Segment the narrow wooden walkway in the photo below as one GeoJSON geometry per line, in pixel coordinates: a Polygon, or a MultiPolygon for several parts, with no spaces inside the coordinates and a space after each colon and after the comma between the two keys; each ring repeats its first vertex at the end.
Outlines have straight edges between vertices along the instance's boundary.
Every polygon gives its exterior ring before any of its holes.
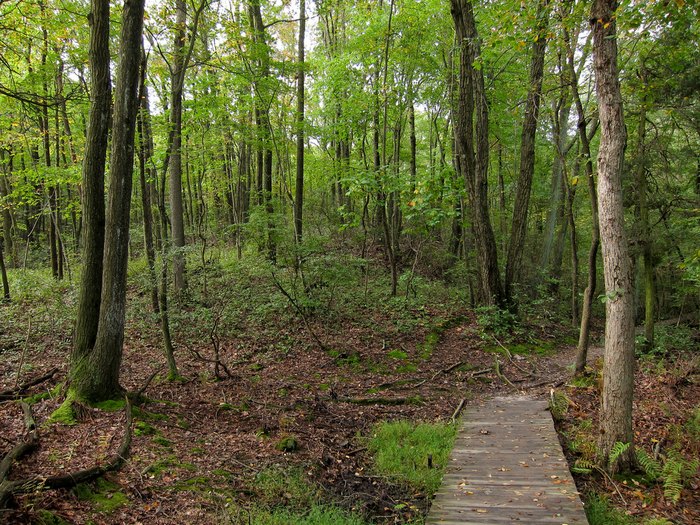
{"type": "Polygon", "coordinates": [[[425,525],[507,524],[511,523],[534,524],[587,525],[584,509],[561,448],[546,401],[523,396],[494,398],[479,406],[465,412],[445,476],[434,501],[425,525]]]}

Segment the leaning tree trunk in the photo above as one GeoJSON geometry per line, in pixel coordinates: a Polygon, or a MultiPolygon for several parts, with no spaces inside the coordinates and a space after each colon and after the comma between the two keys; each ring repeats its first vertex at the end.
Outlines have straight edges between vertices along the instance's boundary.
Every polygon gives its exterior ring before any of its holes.
{"type": "Polygon", "coordinates": [[[83,199],[82,207],[83,221],[82,274],[80,285],[74,343],[71,356],[70,377],[74,377],[83,361],[94,346],[98,326],[102,281],[104,235],[105,230],[104,179],[109,126],[111,117],[111,95],[109,33],[109,0],[92,0],[90,21],[91,25],[90,40],[91,101],[86,141],[86,148],[82,171],[83,199]]]}
{"type": "Polygon", "coordinates": [[[77,397],[95,402],[112,398],[120,393],[119,374],[123,348],[126,296],[126,274],[128,259],[128,238],[134,157],[134,140],[138,100],[140,54],[145,0],[126,0],[123,8],[119,55],[119,62],[115,90],[109,194],[107,216],[103,275],[99,322],[94,348],[81,363],[74,375],[72,386],[77,397]]]}
{"type": "Polygon", "coordinates": [[[626,134],[617,64],[616,22],[614,13],[617,7],[617,0],[594,0],[591,12],[591,21],[594,38],[594,65],[601,131],[601,139],[598,156],[600,223],[606,294],[606,318],[602,402],[600,417],[600,436],[598,442],[598,462],[612,472],[631,469],[634,462],[632,415],[634,376],[634,297],[632,268],[624,222],[624,208],[621,179],[626,141],[626,134]],[[629,444],[626,450],[611,462],[611,453],[617,442],[629,444]]]}

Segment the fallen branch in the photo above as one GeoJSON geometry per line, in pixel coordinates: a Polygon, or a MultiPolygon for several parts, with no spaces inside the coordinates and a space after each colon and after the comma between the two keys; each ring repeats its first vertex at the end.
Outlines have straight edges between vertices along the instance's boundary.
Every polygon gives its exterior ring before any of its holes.
{"type": "Polygon", "coordinates": [[[409,404],[415,404],[421,402],[420,398],[412,397],[393,398],[377,397],[366,398],[360,397],[353,398],[351,397],[339,397],[334,401],[362,405],[384,405],[393,406],[409,404]]]}
{"type": "Polygon", "coordinates": [[[158,367],[147,379],[143,386],[132,395],[133,399],[136,400],[140,399],[152,381],[162,370],[163,366],[158,367]]]}
{"type": "Polygon", "coordinates": [[[464,363],[462,360],[444,369],[436,371],[430,379],[425,379],[415,384],[414,387],[417,387],[422,385],[429,381],[435,380],[438,376],[442,374],[446,374],[459,367],[463,365],[464,363]]]}
{"type": "Polygon", "coordinates": [[[466,402],[466,398],[462,398],[460,402],[455,410],[452,415],[450,419],[452,423],[455,423],[457,418],[458,418],[465,406],[466,402]]]}
{"type": "Polygon", "coordinates": [[[124,462],[127,456],[131,441],[132,409],[128,397],[125,401],[126,418],[124,435],[117,453],[105,464],[63,475],[46,477],[36,476],[19,480],[10,481],[6,479],[12,466],[12,462],[38,446],[38,433],[29,406],[23,403],[23,409],[25,413],[25,424],[29,431],[31,427],[30,442],[20,444],[7,455],[0,464],[0,509],[6,509],[15,494],[28,493],[46,489],[70,488],[82,483],[94,480],[108,472],[118,470],[124,462]]]}
{"type": "Polygon", "coordinates": [[[515,363],[513,359],[512,354],[497,338],[492,335],[492,337],[496,342],[504,351],[506,356],[511,364],[516,368],[528,376],[533,377],[539,377],[538,375],[521,367],[516,363],[515,363]]]}
{"type": "Polygon", "coordinates": [[[495,362],[494,366],[494,370],[499,378],[505,383],[513,388],[517,390],[517,387],[503,374],[501,370],[501,366],[497,356],[494,356],[494,360],[495,362]]]}
{"type": "Polygon", "coordinates": [[[0,401],[16,400],[21,397],[32,387],[40,384],[50,379],[59,371],[56,367],[44,375],[10,389],[0,392],[0,401]]]}

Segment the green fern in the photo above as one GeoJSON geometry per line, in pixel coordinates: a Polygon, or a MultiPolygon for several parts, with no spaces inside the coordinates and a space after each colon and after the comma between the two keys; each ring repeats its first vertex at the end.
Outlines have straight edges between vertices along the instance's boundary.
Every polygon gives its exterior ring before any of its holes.
{"type": "Polygon", "coordinates": [[[620,458],[620,456],[628,450],[630,446],[629,441],[628,443],[616,442],[613,446],[609,455],[609,461],[612,465],[620,458]]]}
{"type": "Polygon", "coordinates": [[[663,467],[661,475],[664,486],[664,497],[676,504],[680,499],[683,486],[683,461],[676,458],[672,458],[668,457],[663,467]]]}
{"type": "Polygon", "coordinates": [[[636,457],[639,464],[651,482],[658,480],[661,475],[662,471],[661,463],[651,456],[642,448],[636,448],[636,457]]]}

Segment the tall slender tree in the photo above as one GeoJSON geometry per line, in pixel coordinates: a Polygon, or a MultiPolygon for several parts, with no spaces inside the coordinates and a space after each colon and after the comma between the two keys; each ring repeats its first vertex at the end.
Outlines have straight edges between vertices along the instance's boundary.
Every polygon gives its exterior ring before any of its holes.
{"type": "Polygon", "coordinates": [[[594,66],[601,132],[601,138],[597,161],[599,178],[598,195],[606,296],[606,316],[602,403],[600,417],[599,462],[611,471],[628,470],[634,465],[632,414],[634,375],[634,293],[632,268],[624,222],[624,207],[622,191],[622,174],[626,137],[617,61],[616,12],[618,5],[617,0],[594,0],[590,18],[593,32],[594,66]],[[625,443],[631,445],[613,462],[609,461],[615,443],[625,443]]]}

